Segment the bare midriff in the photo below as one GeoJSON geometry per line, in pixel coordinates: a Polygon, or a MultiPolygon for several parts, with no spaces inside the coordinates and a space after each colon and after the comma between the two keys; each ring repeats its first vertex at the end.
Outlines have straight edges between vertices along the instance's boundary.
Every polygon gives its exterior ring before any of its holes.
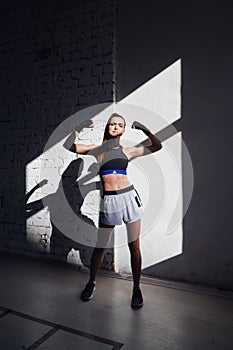
{"type": "Polygon", "coordinates": [[[103,185],[105,191],[114,191],[126,188],[132,185],[128,179],[127,175],[119,174],[105,174],[107,175],[102,175],[102,179],[103,185]]]}

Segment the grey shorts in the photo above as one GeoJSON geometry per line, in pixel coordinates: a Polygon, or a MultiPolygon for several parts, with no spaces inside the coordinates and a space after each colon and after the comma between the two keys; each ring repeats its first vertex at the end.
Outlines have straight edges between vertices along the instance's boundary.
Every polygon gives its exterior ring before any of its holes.
{"type": "Polygon", "coordinates": [[[100,209],[99,226],[106,226],[104,225],[110,226],[121,225],[122,221],[127,224],[127,223],[131,223],[141,218],[143,210],[142,203],[138,193],[135,189],[133,185],[128,187],[120,190],[114,191],[104,191],[103,196],[101,199],[100,209]]]}

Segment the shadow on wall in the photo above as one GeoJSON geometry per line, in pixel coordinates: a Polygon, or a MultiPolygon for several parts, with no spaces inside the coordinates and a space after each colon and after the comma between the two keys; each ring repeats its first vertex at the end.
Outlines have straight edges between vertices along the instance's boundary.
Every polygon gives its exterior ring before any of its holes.
{"type": "MultiPolygon", "coordinates": [[[[79,182],[77,184],[76,179],[82,174],[83,160],[78,159],[70,163],[70,164],[67,168],[62,175],[57,191],[43,198],[26,204],[26,211],[27,219],[35,215],[44,208],[44,203],[50,203],[51,205],[48,209],[50,213],[50,217],[52,229],[50,239],[49,238],[50,243],[49,250],[51,255],[58,259],[63,261],[67,261],[68,254],[72,248],[75,249],[79,249],[81,253],[83,248],[81,245],[65,236],[53,223],[53,203],[59,202],[59,191],[64,190],[66,198],[71,208],[77,215],[81,216],[83,221],[88,221],[89,225],[95,230],[95,226],[93,222],[87,217],[83,216],[81,213],[81,207],[83,203],[84,199],[82,195],[78,186],[79,182]]],[[[47,184],[47,180],[43,180],[41,183],[36,186],[27,194],[26,199],[27,201],[35,190],[40,187],[40,188],[47,184]]],[[[81,259],[84,263],[82,254],[80,255],[81,259]]],[[[38,234],[36,232],[35,236],[38,238],[38,234]]],[[[34,228],[32,226],[32,231],[34,228]]]]}
{"type": "MultiPolygon", "coordinates": [[[[65,262],[69,260],[68,255],[72,249],[77,250],[79,253],[80,263],[86,266],[90,266],[91,257],[93,248],[87,246],[78,242],[83,240],[78,237],[83,234],[88,230],[88,236],[97,237],[97,228],[94,221],[86,215],[80,212],[86,196],[92,191],[97,190],[101,190],[102,186],[101,181],[95,181],[88,184],[85,183],[96,177],[98,171],[98,167],[96,163],[91,165],[88,170],[88,174],[82,177],[84,162],[83,158],[72,161],[62,175],[57,191],[43,198],[26,204],[26,211],[27,219],[34,215],[38,216],[38,212],[44,209],[47,202],[49,205],[48,209],[50,214],[51,230],[51,235],[41,235],[41,239],[40,241],[44,248],[44,252],[49,254],[54,258],[65,262]],[[70,239],[55,225],[57,212],[55,208],[60,199],[60,191],[64,191],[65,198],[74,215],[79,217],[80,226],[77,228],[77,240],[70,239]],[[49,251],[45,251],[47,247],[49,251]]],[[[26,196],[26,203],[30,197],[38,188],[42,188],[47,182],[47,180],[43,180],[33,188],[26,196]]],[[[29,236],[28,240],[29,244],[33,237],[38,241],[38,234],[37,232],[33,235],[33,230],[38,231],[32,225],[32,231],[29,236]]],[[[107,249],[105,258],[101,266],[107,265],[106,260],[106,256],[112,253],[112,249],[107,249]]],[[[109,264],[108,268],[113,268],[113,265],[109,264]]],[[[61,208],[64,207],[62,203],[61,208]]]]}

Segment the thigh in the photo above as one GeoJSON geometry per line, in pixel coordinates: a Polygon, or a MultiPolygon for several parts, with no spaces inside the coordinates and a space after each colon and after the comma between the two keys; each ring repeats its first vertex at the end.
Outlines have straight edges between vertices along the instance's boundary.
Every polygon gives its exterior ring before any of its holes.
{"type": "Polygon", "coordinates": [[[141,219],[139,219],[131,223],[126,224],[128,239],[128,243],[130,243],[137,240],[139,241],[140,233],[141,223],[141,219]]]}
{"type": "Polygon", "coordinates": [[[98,230],[98,235],[96,245],[97,248],[107,248],[110,242],[111,237],[114,230],[114,226],[108,226],[102,225],[98,230]]]}

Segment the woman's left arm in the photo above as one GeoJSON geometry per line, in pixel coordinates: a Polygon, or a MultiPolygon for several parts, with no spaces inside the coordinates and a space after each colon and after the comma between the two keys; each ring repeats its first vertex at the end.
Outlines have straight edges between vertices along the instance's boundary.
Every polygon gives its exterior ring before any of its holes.
{"type": "Polygon", "coordinates": [[[150,142],[150,144],[146,144],[147,139],[143,144],[133,147],[129,147],[128,150],[130,158],[134,158],[136,157],[145,155],[156,152],[162,148],[162,145],[160,141],[147,127],[140,123],[136,121],[134,121],[132,125],[133,130],[134,129],[142,130],[147,137],[150,142]]]}

